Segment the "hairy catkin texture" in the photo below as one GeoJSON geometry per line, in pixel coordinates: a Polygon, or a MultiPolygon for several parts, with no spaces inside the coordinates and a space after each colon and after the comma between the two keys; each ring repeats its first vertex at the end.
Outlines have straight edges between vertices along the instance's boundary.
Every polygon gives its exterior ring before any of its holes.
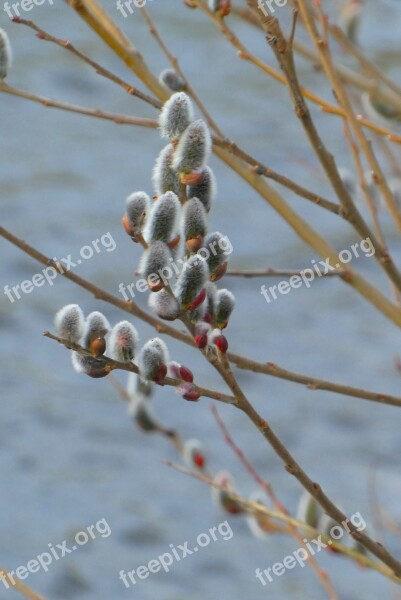
{"type": "Polygon", "coordinates": [[[177,172],[187,174],[204,169],[211,150],[211,138],[209,130],[206,124],[203,120],[198,120],[189,125],[181,137],[176,148],[173,159],[172,166],[177,172]]]}
{"type": "Polygon", "coordinates": [[[226,326],[233,311],[235,306],[235,297],[230,291],[225,289],[217,291],[215,320],[218,327],[223,328],[226,326]]]}
{"type": "Polygon", "coordinates": [[[192,304],[195,299],[206,283],[209,273],[206,260],[195,253],[187,262],[177,282],[175,294],[182,308],[185,309],[192,304]]]}
{"type": "Polygon", "coordinates": [[[207,166],[202,173],[202,177],[198,183],[188,186],[187,195],[188,199],[197,198],[201,201],[206,211],[209,212],[211,208],[213,200],[215,199],[217,192],[216,180],[213,172],[211,168],[207,166]]]}
{"type": "Polygon", "coordinates": [[[57,333],[60,337],[74,343],[79,344],[84,333],[85,325],[85,321],[83,313],[80,307],[76,304],[71,304],[65,306],[56,313],[54,321],[57,333]]]}
{"type": "Polygon", "coordinates": [[[11,48],[8,36],[4,30],[0,28],[0,79],[2,80],[6,78],[8,73],[11,62],[12,55],[11,48]]]}
{"type": "Polygon", "coordinates": [[[208,254],[207,261],[211,277],[213,276],[224,263],[228,260],[229,252],[231,246],[227,237],[219,232],[210,233],[205,239],[203,247],[207,250],[208,254]]]}
{"type": "Polygon", "coordinates": [[[125,320],[116,324],[113,328],[110,335],[109,344],[110,351],[109,353],[111,357],[120,362],[130,362],[134,359],[139,337],[135,327],[125,320]]]}
{"type": "Polygon", "coordinates": [[[179,315],[180,309],[179,305],[175,298],[167,291],[163,289],[160,291],[150,295],[148,301],[149,306],[150,306],[159,318],[166,320],[172,321],[176,319],[179,315]]]}
{"type": "Polygon", "coordinates": [[[139,191],[133,193],[126,198],[126,214],[128,223],[133,235],[136,236],[140,234],[147,216],[150,212],[151,202],[149,197],[144,191],[139,191]]]}
{"type": "Polygon", "coordinates": [[[107,319],[102,313],[98,311],[94,311],[87,316],[86,322],[86,326],[84,336],[84,342],[83,344],[85,348],[89,349],[93,341],[98,338],[103,338],[110,329],[110,325],[107,319]]]}
{"type": "Polygon", "coordinates": [[[167,244],[170,242],[177,229],[178,217],[181,209],[181,205],[176,195],[171,191],[164,194],[153,204],[144,232],[144,237],[147,243],[151,244],[158,241],[161,241],[167,244]]]}
{"type": "Polygon", "coordinates": [[[171,141],[177,140],[183,133],[194,119],[193,107],[189,96],[183,92],[177,92],[171,96],[164,105],[159,116],[159,124],[161,136],[171,141]]]}
{"type": "Polygon", "coordinates": [[[159,81],[168,89],[174,92],[178,92],[183,91],[185,87],[185,83],[183,79],[172,69],[165,69],[160,73],[159,77],[159,81]]]}
{"type": "MultiPolygon", "coordinates": [[[[141,377],[147,381],[153,381],[161,367],[169,362],[168,351],[166,346],[160,338],[153,338],[144,345],[139,354],[138,361],[138,365],[141,377]]],[[[166,367],[166,373],[167,371],[167,365],[166,367]]]]}
{"type": "Polygon", "coordinates": [[[159,196],[169,191],[174,192],[177,196],[181,196],[181,190],[182,186],[177,173],[171,166],[174,150],[173,144],[168,144],[160,153],[156,161],[153,172],[153,176],[152,178],[155,194],[159,196]]]}
{"type": "Polygon", "coordinates": [[[168,266],[171,254],[167,246],[162,242],[159,241],[149,246],[149,248],[143,253],[139,269],[142,276],[147,279],[151,276],[160,276],[160,272],[166,267],[168,266]]]}
{"type": "Polygon", "coordinates": [[[184,206],[182,217],[182,227],[185,240],[190,240],[199,237],[204,238],[207,232],[207,215],[204,206],[200,200],[196,198],[191,198],[184,206]]]}
{"type": "Polygon", "coordinates": [[[77,352],[73,352],[71,357],[74,370],[78,373],[83,373],[90,376],[94,378],[99,378],[104,377],[110,373],[107,369],[107,362],[103,359],[94,358],[90,356],[81,355],[77,352]]]}

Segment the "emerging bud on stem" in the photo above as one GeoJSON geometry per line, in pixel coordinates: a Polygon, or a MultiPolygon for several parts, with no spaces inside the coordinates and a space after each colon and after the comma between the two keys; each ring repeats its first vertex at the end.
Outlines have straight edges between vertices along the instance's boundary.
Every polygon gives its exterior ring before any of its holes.
{"type": "Polygon", "coordinates": [[[194,119],[193,107],[189,96],[183,92],[177,92],[171,96],[164,105],[159,116],[159,124],[162,137],[174,141],[180,137],[194,119]]]}
{"type": "Polygon", "coordinates": [[[199,400],[200,396],[200,395],[196,390],[195,386],[191,383],[183,382],[183,383],[177,386],[176,389],[177,393],[182,396],[185,400],[194,402],[199,400]]]}
{"type": "Polygon", "coordinates": [[[208,276],[208,269],[206,261],[198,255],[193,255],[187,262],[177,282],[175,295],[180,303],[182,310],[188,310],[195,300],[201,291],[205,283],[208,276]]]}
{"type": "Polygon", "coordinates": [[[179,92],[183,91],[185,87],[185,83],[181,77],[172,69],[165,69],[160,73],[159,77],[159,81],[168,89],[174,92],[179,92]]]}
{"type": "MultiPolygon", "coordinates": [[[[181,183],[192,183],[192,179],[183,178],[182,175],[189,175],[195,172],[201,171],[204,169],[211,150],[211,138],[209,130],[206,124],[203,120],[197,120],[187,127],[180,139],[176,148],[173,159],[172,166],[180,175],[181,183]]],[[[194,181],[199,182],[202,178],[202,173],[198,173],[194,181]]]]}
{"type": "Polygon", "coordinates": [[[204,448],[202,444],[199,440],[191,439],[185,442],[183,450],[183,457],[188,466],[191,468],[195,467],[202,470],[206,467],[206,460],[204,448]]]}
{"type": "Polygon", "coordinates": [[[230,248],[232,249],[231,245],[227,237],[218,232],[215,232],[208,235],[205,239],[203,247],[208,250],[208,256],[207,261],[210,273],[210,281],[216,281],[223,277],[227,268],[228,256],[228,252],[230,248]]]}
{"type": "Polygon", "coordinates": [[[162,241],[157,241],[146,250],[142,256],[141,263],[139,269],[140,272],[147,281],[149,289],[154,292],[157,292],[164,288],[166,284],[161,277],[160,272],[162,272],[164,268],[167,268],[171,254],[167,246],[162,241]]]}
{"type": "Polygon", "coordinates": [[[198,198],[202,203],[206,211],[209,212],[211,208],[212,203],[217,193],[217,189],[215,177],[211,168],[207,166],[202,172],[202,177],[199,182],[189,186],[187,192],[187,196],[189,199],[194,198],[198,198]]]}
{"type": "Polygon", "coordinates": [[[159,196],[169,191],[173,192],[178,196],[180,196],[182,192],[182,187],[178,175],[171,165],[174,152],[174,147],[172,144],[168,144],[160,153],[157,159],[154,167],[152,180],[156,196],[159,196]]]}
{"type": "Polygon", "coordinates": [[[226,289],[222,289],[217,292],[216,311],[215,318],[216,324],[219,329],[223,329],[227,327],[228,321],[235,306],[235,297],[230,291],[226,289]]]}
{"type": "Polygon", "coordinates": [[[193,198],[184,205],[182,221],[184,235],[186,243],[186,247],[189,252],[197,252],[202,246],[204,238],[207,232],[207,215],[204,207],[198,198],[193,198]]]}
{"type": "Polygon", "coordinates": [[[104,353],[105,349],[105,344],[102,353],[100,349],[101,344],[100,340],[105,338],[106,335],[110,329],[110,324],[104,315],[98,311],[94,311],[88,315],[86,322],[86,327],[84,337],[84,342],[83,344],[85,348],[92,351],[95,356],[104,353]]]}
{"type": "Polygon", "coordinates": [[[0,80],[4,80],[7,76],[11,62],[12,55],[11,48],[8,36],[4,30],[0,28],[0,80]]]}
{"type": "Polygon", "coordinates": [[[149,196],[144,192],[136,192],[127,197],[126,202],[126,212],[123,218],[123,224],[127,234],[131,236],[134,241],[137,241],[137,237],[141,234],[146,218],[150,211],[151,202],[149,196]]]}
{"type": "Polygon", "coordinates": [[[152,308],[159,318],[170,321],[173,321],[177,319],[180,312],[180,308],[176,300],[168,291],[163,289],[156,293],[150,294],[148,302],[149,306],[152,308]]]}
{"type": "Polygon", "coordinates": [[[72,352],[72,362],[74,370],[79,373],[83,373],[93,378],[101,378],[106,376],[111,372],[107,364],[104,360],[81,355],[76,352],[72,352]]]}
{"type": "Polygon", "coordinates": [[[167,373],[167,364],[169,359],[166,344],[159,338],[153,338],[147,342],[141,350],[138,360],[138,364],[140,372],[142,378],[148,381],[153,381],[160,384],[164,379],[167,373]]]}
{"type": "Polygon", "coordinates": [[[134,358],[139,337],[137,331],[127,320],[120,322],[114,326],[111,332],[109,341],[110,353],[111,357],[120,362],[131,362],[134,358]]]}
{"type": "Polygon", "coordinates": [[[178,216],[181,208],[177,195],[170,191],[162,195],[153,205],[144,232],[144,237],[147,243],[151,244],[158,241],[161,241],[167,244],[171,241],[173,234],[176,232],[178,216]]]}
{"type": "Polygon", "coordinates": [[[85,326],[85,321],[83,313],[80,307],[76,304],[71,304],[65,306],[56,313],[54,322],[58,335],[62,338],[74,343],[79,344],[83,335],[85,326]]]}

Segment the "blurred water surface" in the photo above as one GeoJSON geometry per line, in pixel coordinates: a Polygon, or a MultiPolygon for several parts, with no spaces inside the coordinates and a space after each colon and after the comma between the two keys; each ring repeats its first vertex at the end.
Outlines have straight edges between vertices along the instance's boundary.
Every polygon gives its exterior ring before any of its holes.
{"type": "MultiPolygon", "coordinates": [[[[52,326],[53,313],[64,304],[77,301],[86,313],[99,308],[113,323],[122,315],[59,277],[54,286],[39,288],[12,305],[3,294],[0,303],[1,420],[0,564],[10,569],[24,564],[57,543],[105,517],[113,534],[95,541],[25,581],[51,599],[75,598],[85,600],[138,597],[144,600],[263,599],[321,599],[324,594],[309,569],[296,568],[264,589],[254,576],[256,567],[267,568],[295,549],[293,541],[278,537],[263,541],[252,538],[243,520],[229,518],[234,538],[218,542],[172,567],[170,574],[156,573],[127,591],[118,577],[120,569],[131,570],[169,550],[169,545],[189,542],[227,517],[211,501],[207,487],[164,466],[161,459],[175,456],[164,440],[134,430],[125,407],[107,380],[91,381],[72,372],[68,353],[40,335],[52,326]]],[[[4,95],[0,97],[1,157],[1,223],[51,257],[77,256],[81,248],[109,231],[117,245],[114,252],[104,251],[78,266],[76,272],[117,295],[119,282],[130,282],[140,256],[120,227],[125,195],[140,188],[151,191],[150,178],[154,160],[163,144],[156,133],[65,113],[4,95]]],[[[400,349],[399,332],[352,291],[336,280],[315,281],[311,289],[298,289],[268,305],[260,294],[261,280],[225,280],[237,297],[237,308],[228,332],[232,350],[256,359],[272,361],[293,370],[400,395],[401,381],[393,366],[393,357],[400,349]]],[[[372,522],[371,485],[374,476],[381,504],[396,518],[401,518],[399,461],[401,442],[397,409],[310,390],[289,383],[239,372],[237,376],[250,398],[271,423],[303,466],[349,514],[359,511],[372,522]]],[[[332,197],[290,108],[286,91],[235,57],[235,53],[200,14],[183,9],[180,0],[154,0],[149,6],[169,44],[226,134],[276,169],[322,193],[332,197]]],[[[233,267],[303,268],[315,257],[263,201],[213,157],[211,162],[219,181],[219,197],[211,214],[211,228],[227,233],[234,246],[233,267]]],[[[10,23],[2,12],[0,23],[10,33],[15,59],[9,83],[49,97],[121,113],[154,117],[156,113],[98,76],[66,52],[36,39],[30,30],[10,23]]],[[[161,420],[205,442],[212,472],[227,467],[235,474],[240,490],[247,495],[255,486],[220,437],[206,400],[194,405],[183,402],[170,390],[159,390],[153,404],[161,420]]],[[[393,3],[369,0],[361,33],[362,45],[400,81],[400,42],[401,12],[393,3]]],[[[300,491],[269,448],[240,413],[221,406],[221,415],[262,476],[270,480],[284,503],[293,511],[300,491]]],[[[52,7],[45,3],[27,15],[52,33],[69,39],[99,62],[130,79],[123,66],[63,2],[52,7]]],[[[375,600],[383,593],[389,598],[389,584],[374,573],[365,572],[338,557],[318,557],[332,575],[342,600],[358,599],[375,600]]],[[[359,240],[335,217],[286,193],[285,197],[340,250],[359,240]]],[[[167,66],[137,13],[124,20],[112,1],[104,4],[158,72],[167,66]]],[[[1,288],[32,278],[42,267],[10,245],[1,240],[1,288]]],[[[198,382],[216,388],[222,384],[197,353],[168,340],[172,356],[192,367],[198,382]]],[[[346,156],[340,122],[312,110],[331,150],[346,156]]],[[[252,49],[271,61],[270,52],[251,28],[238,23],[238,31],[252,49]]],[[[389,292],[372,259],[359,259],[355,266],[389,292]]],[[[299,62],[303,81],[318,88],[320,79],[307,64],[299,62]]],[[[400,265],[401,240],[389,229],[390,247],[400,265]]],[[[144,341],[153,334],[146,325],[136,324],[144,341]]],[[[0,599],[12,597],[0,583],[0,599]]],[[[386,542],[397,552],[397,542],[388,535],[386,542]]],[[[138,294],[138,302],[145,307],[146,296],[138,294]]]]}

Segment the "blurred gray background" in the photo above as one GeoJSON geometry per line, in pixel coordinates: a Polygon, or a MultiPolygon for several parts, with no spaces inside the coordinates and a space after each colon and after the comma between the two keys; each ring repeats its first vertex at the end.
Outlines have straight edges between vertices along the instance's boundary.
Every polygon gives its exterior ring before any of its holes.
{"type": "MultiPolygon", "coordinates": [[[[219,541],[172,567],[170,574],[157,573],[127,591],[117,576],[121,569],[129,571],[203,532],[227,517],[211,500],[207,486],[167,468],[161,461],[176,456],[165,440],[144,434],[133,427],[125,406],[107,380],[92,380],[73,372],[68,352],[40,334],[51,327],[55,311],[66,303],[79,303],[86,313],[101,309],[112,323],[125,316],[59,277],[53,287],[40,287],[13,304],[0,294],[0,348],[2,414],[0,430],[0,565],[12,570],[100,519],[105,518],[113,531],[51,566],[49,573],[32,574],[25,582],[51,599],[75,598],[85,600],[138,597],[144,600],[280,599],[319,600],[325,595],[311,570],[297,567],[264,589],[255,577],[255,568],[267,568],[296,549],[294,540],[275,536],[262,541],[252,536],[244,519],[228,517],[235,535],[230,541],[219,541]]],[[[75,272],[117,295],[119,282],[131,282],[140,254],[120,227],[125,197],[134,190],[151,190],[151,170],[162,143],[157,133],[48,109],[14,97],[0,95],[1,158],[1,224],[51,257],[77,256],[81,247],[109,231],[118,245],[114,252],[103,252],[78,266],[75,272]]],[[[401,349],[399,331],[346,286],[333,279],[315,281],[311,289],[302,288],[268,305],[260,294],[260,286],[278,281],[226,279],[224,283],[236,294],[237,306],[228,331],[231,350],[262,361],[274,361],[287,369],[400,395],[401,379],[393,365],[393,358],[401,349]]],[[[400,429],[397,409],[308,389],[278,380],[238,371],[238,379],[248,395],[306,469],[349,514],[360,511],[373,530],[372,488],[375,484],[380,503],[391,516],[400,519],[400,429]]],[[[234,51],[200,12],[185,10],[180,0],[154,0],[147,4],[173,52],[226,134],[274,168],[321,193],[333,198],[292,112],[286,90],[235,56],[234,51]]],[[[226,232],[234,246],[232,267],[303,268],[316,258],[277,215],[234,174],[213,157],[211,163],[219,182],[219,195],[210,217],[211,229],[226,232]]],[[[36,39],[30,29],[11,24],[2,10],[0,24],[9,33],[15,56],[8,83],[52,98],[121,113],[155,118],[156,112],[125,93],[61,49],[36,39]]],[[[204,442],[211,471],[230,469],[242,494],[248,494],[256,487],[222,439],[205,399],[197,404],[183,402],[171,389],[159,390],[152,404],[162,422],[204,442]]],[[[401,82],[400,39],[401,11],[393,1],[369,0],[359,39],[369,55],[401,82]]],[[[300,490],[262,438],[239,412],[221,405],[220,414],[261,475],[268,479],[289,509],[295,512],[300,490]]],[[[135,83],[130,74],[65,3],[45,4],[24,15],[58,36],[68,38],[94,59],[135,83]]],[[[392,598],[390,582],[339,557],[320,553],[319,561],[332,577],[342,600],[375,600],[381,595],[392,598]]],[[[358,241],[356,234],[339,219],[284,191],[284,197],[340,250],[358,241]]],[[[168,66],[137,11],[125,20],[110,0],[103,4],[141,50],[156,73],[168,66]]],[[[31,278],[43,267],[1,239],[1,289],[31,278]]],[[[172,358],[191,367],[198,383],[222,389],[222,384],[198,353],[167,339],[172,358]]],[[[340,121],[312,111],[330,149],[343,157],[341,164],[350,167],[340,121]]],[[[274,64],[270,51],[253,29],[236,21],[236,28],[248,46],[274,64]]],[[[359,259],[353,265],[376,282],[388,296],[392,292],[372,259],[359,259]]],[[[330,92],[308,63],[298,62],[303,81],[330,99],[330,92]]],[[[401,244],[390,223],[384,218],[392,252],[400,264],[401,244]]],[[[149,326],[135,322],[143,341],[154,335],[149,326]]],[[[389,534],[383,538],[394,552],[400,552],[400,542],[389,534]]],[[[0,599],[14,597],[0,585],[0,599]]],[[[146,294],[137,294],[138,303],[146,307],[146,294]]],[[[280,9],[287,24],[289,8],[280,9]]]]}

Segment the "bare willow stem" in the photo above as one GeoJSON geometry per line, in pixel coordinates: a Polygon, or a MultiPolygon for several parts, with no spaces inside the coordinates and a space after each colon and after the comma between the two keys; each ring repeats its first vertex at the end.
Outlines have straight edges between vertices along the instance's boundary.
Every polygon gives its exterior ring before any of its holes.
{"type": "Polygon", "coordinates": [[[14,575],[12,581],[8,575],[8,571],[4,568],[0,566],[0,574],[5,580],[11,589],[18,592],[23,596],[29,600],[45,600],[45,598],[37,593],[25,584],[18,579],[14,575]]]}
{"type": "MultiPolygon", "coordinates": [[[[286,78],[266,63],[258,58],[248,50],[236,35],[233,30],[229,28],[224,19],[219,19],[210,9],[206,4],[204,0],[194,0],[201,10],[211,18],[227,40],[231,43],[238,52],[240,58],[248,61],[281,84],[287,86],[286,78]]],[[[344,117],[345,113],[341,108],[326,101],[315,94],[303,86],[301,86],[302,94],[308,99],[319,106],[326,113],[344,117]]],[[[388,129],[361,117],[360,122],[363,126],[375,132],[379,135],[385,136],[394,143],[401,143],[401,136],[388,129]]]]}
{"type": "Polygon", "coordinates": [[[58,38],[50,34],[35,24],[33,21],[24,19],[19,17],[13,17],[13,22],[17,24],[22,24],[32,29],[37,32],[37,37],[42,40],[52,43],[68,51],[81,60],[93,68],[98,74],[123,88],[127,93],[140,99],[158,109],[160,109],[162,105],[161,101],[142,92],[130,84],[103,67],[73,46],[68,40],[58,38]]]}
{"type": "MultiPolygon", "coordinates": [[[[232,363],[241,369],[279,378],[303,385],[312,390],[323,390],[392,406],[401,407],[401,398],[381,393],[368,391],[350,386],[342,385],[299,374],[286,370],[272,363],[261,363],[233,353],[228,353],[228,357],[232,363]]],[[[158,332],[169,336],[190,346],[195,347],[193,338],[142,310],[135,302],[123,300],[109,293],[83,278],[70,271],[64,271],[61,275],[92,294],[96,299],[101,300],[122,310],[140,319],[152,327],[158,332]]],[[[43,265],[57,267],[54,261],[5,229],[0,226],[0,236],[4,238],[43,265]]]]}
{"type": "MultiPolygon", "coordinates": [[[[260,19],[263,27],[267,34],[267,40],[274,53],[288,83],[288,89],[294,105],[294,112],[300,121],[313,149],[322,166],[348,217],[349,221],[363,238],[369,238],[375,249],[375,257],[379,264],[386,273],[397,289],[401,291],[401,275],[386,248],[383,248],[358,211],[340,176],[334,157],[327,149],[316,127],[304,97],[298,78],[292,48],[284,37],[277,19],[260,15],[260,19]]],[[[257,11],[257,0],[247,0],[249,6],[257,11]]]]}
{"type": "MultiPolygon", "coordinates": [[[[226,442],[232,449],[246,470],[258,485],[264,490],[271,500],[276,510],[290,516],[289,512],[285,507],[278,499],[271,484],[262,478],[250,462],[242,449],[238,446],[229,432],[227,427],[221,417],[215,405],[212,405],[211,409],[218,426],[222,433],[226,442]]],[[[338,596],[332,583],[326,571],[323,570],[315,559],[308,551],[303,536],[294,525],[288,523],[288,533],[298,542],[300,546],[306,550],[308,556],[307,561],[321,583],[327,593],[330,600],[339,600],[338,596]]]]}
{"type": "Polygon", "coordinates": [[[9,86],[4,81],[0,81],[0,93],[2,92],[38,103],[44,106],[63,110],[69,112],[77,113],[83,115],[111,121],[117,124],[127,124],[146,128],[155,129],[158,127],[157,121],[151,119],[132,117],[106,112],[99,109],[94,109],[57,101],[41,96],[30,93],[26,91],[9,86]]]}
{"type": "MultiPolygon", "coordinates": [[[[360,123],[354,113],[353,108],[346,91],[341,81],[336,73],[332,63],[330,49],[327,35],[324,44],[317,29],[309,6],[305,0],[296,0],[309,34],[316,47],[320,57],[323,68],[335,92],[336,98],[344,113],[344,118],[349,124],[373,173],[373,179],[381,193],[385,201],[390,214],[399,231],[401,232],[401,213],[394,198],[372,146],[371,142],[367,139],[360,123]]],[[[325,15],[319,12],[324,27],[327,28],[325,15]]],[[[400,290],[401,277],[399,282],[393,281],[396,286],[400,290]]]]}
{"type": "MultiPolygon", "coordinates": [[[[397,584],[401,584],[401,578],[396,577],[390,569],[353,549],[349,548],[330,538],[325,534],[303,522],[296,519],[280,511],[272,509],[262,504],[248,500],[233,491],[230,491],[230,496],[251,514],[257,514],[271,518],[296,527],[312,538],[317,538],[321,535],[321,539],[325,542],[331,541],[334,548],[341,553],[354,559],[357,564],[377,571],[384,575],[397,584]]],[[[192,471],[169,460],[165,460],[164,463],[178,472],[202,482],[213,488],[224,491],[224,487],[210,477],[198,472],[192,471]]]]}
{"type": "Polygon", "coordinates": [[[140,9],[149,28],[150,32],[160,47],[173,68],[185,84],[185,90],[192,98],[204,116],[209,126],[220,138],[224,138],[224,135],[214,119],[210,114],[205,105],[189,81],[182,69],[176,56],[173,55],[165,43],[156,25],[148,10],[143,5],[140,9]]]}

